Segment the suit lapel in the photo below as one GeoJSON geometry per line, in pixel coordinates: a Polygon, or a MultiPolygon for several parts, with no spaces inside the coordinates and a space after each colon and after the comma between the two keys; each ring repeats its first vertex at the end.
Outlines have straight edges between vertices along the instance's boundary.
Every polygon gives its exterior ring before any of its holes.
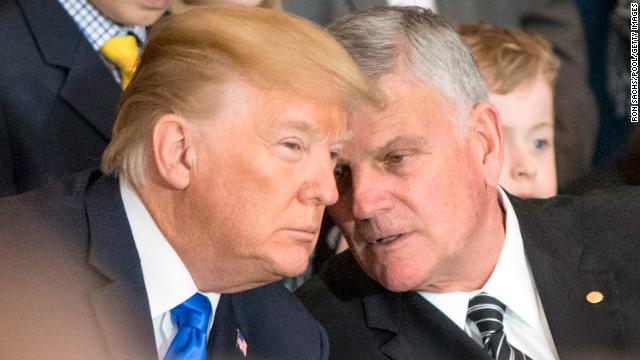
{"type": "Polygon", "coordinates": [[[411,344],[408,343],[403,334],[400,333],[401,313],[401,303],[402,299],[399,293],[384,292],[382,293],[369,296],[363,298],[364,312],[367,324],[371,328],[387,331],[393,333],[393,336],[379,346],[381,351],[392,359],[400,359],[409,357],[411,344]]]}
{"type": "MultiPolygon", "coordinates": [[[[233,300],[234,295],[222,295],[216,311],[213,325],[207,347],[207,359],[213,360],[217,359],[238,360],[245,358],[237,347],[237,330],[242,331],[238,322],[233,300]]],[[[248,348],[247,355],[251,359],[251,348],[248,348]]]]}
{"type": "Polygon", "coordinates": [[[140,359],[157,358],[153,329],[145,286],[137,250],[132,236],[121,199],[117,180],[104,176],[97,179],[93,185],[87,190],[86,203],[89,227],[90,247],[89,262],[112,282],[91,292],[91,300],[113,358],[133,358],[140,359]]]}
{"type": "Polygon", "coordinates": [[[523,205],[524,211],[518,211],[518,218],[521,226],[526,255],[529,262],[555,345],[561,358],[575,358],[579,352],[584,355],[599,348],[611,348],[612,344],[620,343],[623,335],[620,314],[620,304],[614,283],[613,275],[597,254],[571,239],[590,238],[579,231],[580,227],[573,224],[570,213],[553,214],[546,209],[539,209],[534,213],[529,213],[523,205]],[[597,304],[589,303],[586,299],[587,294],[593,291],[601,292],[604,296],[604,300],[597,304]],[[553,219],[541,217],[540,213],[548,213],[553,219]]]}
{"type": "Polygon", "coordinates": [[[473,341],[470,337],[441,312],[418,294],[414,292],[402,293],[385,292],[380,294],[372,295],[364,298],[363,302],[367,325],[372,328],[385,331],[392,334],[388,340],[380,345],[380,351],[392,359],[437,359],[442,360],[453,359],[491,359],[480,346],[473,341]]]}
{"type": "Polygon", "coordinates": [[[106,139],[110,139],[118,99],[121,91],[118,85],[98,54],[93,49],[63,8],[57,1],[18,0],[32,31],[45,61],[52,65],[66,68],[68,72],[60,91],[59,95],[106,139]]]}
{"type": "Polygon", "coordinates": [[[113,77],[94,50],[84,41],[80,41],[73,57],[73,61],[59,95],[85,118],[106,140],[110,140],[118,100],[120,96],[120,89],[113,77]]]}

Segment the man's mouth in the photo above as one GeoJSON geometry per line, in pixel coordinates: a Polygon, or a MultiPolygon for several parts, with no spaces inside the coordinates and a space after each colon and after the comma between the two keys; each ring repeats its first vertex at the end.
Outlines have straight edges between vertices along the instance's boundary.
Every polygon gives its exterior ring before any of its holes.
{"type": "Polygon", "coordinates": [[[398,234],[396,235],[395,235],[379,238],[375,240],[375,243],[378,244],[384,244],[392,242],[396,240],[402,236],[404,234],[398,234]]]}

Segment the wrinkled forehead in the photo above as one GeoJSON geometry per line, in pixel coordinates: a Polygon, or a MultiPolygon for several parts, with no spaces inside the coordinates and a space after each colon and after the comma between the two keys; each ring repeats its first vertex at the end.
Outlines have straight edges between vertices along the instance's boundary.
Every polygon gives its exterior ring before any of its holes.
{"type": "Polygon", "coordinates": [[[248,120],[258,133],[265,134],[280,129],[292,129],[310,135],[315,139],[336,142],[341,140],[347,135],[347,119],[349,115],[344,104],[331,100],[300,96],[292,92],[272,89],[262,89],[241,80],[233,80],[208,87],[202,96],[196,97],[197,104],[190,111],[194,117],[233,121],[241,121],[248,120]]]}
{"type": "Polygon", "coordinates": [[[267,132],[283,128],[290,128],[309,135],[317,142],[325,142],[332,143],[342,142],[348,137],[347,120],[350,115],[344,104],[333,100],[300,96],[290,92],[274,90],[259,90],[261,96],[260,107],[256,109],[261,112],[262,116],[253,117],[255,127],[262,132],[267,132]]]}
{"type": "Polygon", "coordinates": [[[424,142],[428,139],[435,136],[454,136],[453,125],[449,118],[446,102],[442,96],[435,90],[396,78],[385,82],[381,80],[382,102],[376,107],[368,107],[355,111],[348,121],[348,128],[352,136],[346,144],[344,156],[362,156],[371,155],[395,142],[400,141],[408,146],[424,142]]]}

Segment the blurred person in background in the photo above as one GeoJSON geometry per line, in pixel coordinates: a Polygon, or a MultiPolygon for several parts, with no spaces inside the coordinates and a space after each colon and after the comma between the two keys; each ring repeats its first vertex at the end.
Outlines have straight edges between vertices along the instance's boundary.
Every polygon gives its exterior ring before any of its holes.
{"type": "Polygon", "coordinates": [[[150,1],[146,0],[8,0],[0,2],[0,118],[0,197],[23,192],[79,171],[98,166],[103,151],[109,142],[117,104],[123,89],[131,78],[139,53],[146,41],[146,28],[156,22],[170,6],[171,0],[150,1]]]}
{"type": "Polygon", "coordinates": [[[560,64],[549,43],[541,36],[529,34],[519,30],[495,27],[484,24],[460,26],[458,33],[470,48],[480,72],[488,87],[490,102],[496,106],[500,116],[504,137],[505,157],[499,182],[507,191],[521,198],[548,198],[557,195],[557,187],[554,139],[553,91],[560,64]]]}
{"type": "Polygon", "coordinates": [[[637,123],[631,122],[630,84],[630,67],[631,1],[623,0],[605,2],[578,0],[577,3],[582,15],[585,25],[590,67],[590,83],[598,101],[599,107],[600,125],[594,160],[594,170],[571,184],[566,189],[566,193],[581,194],[593,190],[628,184],[636,185],[640,183],[640,130],[637,123]]]}

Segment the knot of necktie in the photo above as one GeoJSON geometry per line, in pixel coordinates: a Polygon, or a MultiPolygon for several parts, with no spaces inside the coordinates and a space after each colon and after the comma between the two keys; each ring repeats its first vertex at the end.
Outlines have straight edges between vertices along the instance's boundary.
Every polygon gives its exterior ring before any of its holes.
{"type": "Polygon", "coordinates": [[[504,311],[506,310],[506,306],[496,298],[490,296],[486,293],[482,292],[473,297],[469,302],[469,306],[467,311],[467,315],[477,326],[483,339],[487,336],[489,336],[497,331],[503,330],[503,325],[504,311]]]}
{"type": "Polygon", "coordinates": [[[109,39],[102,47],[99,52],[117,66],[120,71],[123,90],[128,85],[134,73],[138,58],[138,47],[136,37],[132,35],[128,35],[124,36],[115,36],[109,39]]]}
{"type": "Polygon", "coordinates": [[[206,332],[211,311],[211,304],[207,297],[201,294],[197,293],[190,298],[176,307],[170,312],[178,327],[189,326],[206,332]]]}
{"type": "Polygon", "coordinates": [[[165,360],[204,360],[206,357],[206,336],[209,319],[212,311],[212,307],[208,298],[201,294],[197,293],[170,311],[173,319],[178,328],[178,331],[165,356],[165,360]]]}
{"type": "Polygon", "coordinates": [[[469,302],[469,306],[467,312],[467,317],[475,323],[480,333],[484,348],[493,358],[498,360],[519,359],[531,360],[532,359],[518,349],[508,343],[503,324],[504,316],[507,306],[497,299],[484,292],[481,292],[473,297],[469,302]]]}

